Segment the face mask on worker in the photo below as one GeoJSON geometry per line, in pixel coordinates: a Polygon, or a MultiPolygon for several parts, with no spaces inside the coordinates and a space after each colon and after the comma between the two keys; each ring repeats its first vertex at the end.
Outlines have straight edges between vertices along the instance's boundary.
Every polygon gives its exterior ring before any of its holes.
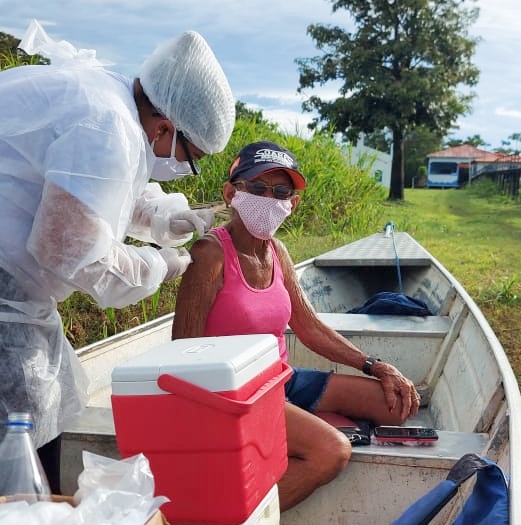
{"type": "Polygon", "coordinates": [[[270,197],[256,195],[246,192],[236,190],[230,204],[238,213],[241,219],[249,233],[256,238],[263,240],[271,239],[284,220],[291,214],[292,204],[291,199],[285,200],[277,199],[270,197]]]}
{"type": "Polygon", "coordinates": [[[174,158],[170,158],[156,157],[150,178],[159,181],[170,181],[182,178],[193,173],[188,166],[188,172],[184,164],[184,162],[178,161],[174,158]]]}
{"type": "Polygon", "coordinates": [[[174,136],[171,155],[170,157],[158,157],[155,155],[154,148],[156,139],[153,139],[150,145],[154,154],[155,160],[150,177],[152,179],[159,181],[169,181],[179,179],[191,174],[192,172],[189,162],[185,161],[178,161],[175,156],[175,149],[176,141],[174,136]]]}

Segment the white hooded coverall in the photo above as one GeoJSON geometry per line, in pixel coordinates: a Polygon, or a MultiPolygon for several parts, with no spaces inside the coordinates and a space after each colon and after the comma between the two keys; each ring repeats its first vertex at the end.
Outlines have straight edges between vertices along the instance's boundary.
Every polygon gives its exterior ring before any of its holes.
{"type": "MultiPolygon", "coordinates": [[[[18,67],[0,72],[0,290],[0,417],[9,411],[29,411],[35,422],[34,442],[37,448],[55,438],[82,409],[86,401],[86,379],[75,353],[64,335],[56,304],[77,290],[88,293],[103,307],[124,307],[153,294],[168,273],[166,263],[157,250],[151,247],[134,247],[123,242],[127,234],[146,241],[156,240],[150,232],[150,208],[166,197],[157,183],[147,183],[156,159],[140,124],[130,80],[99,67],[59,67],[41,65],[18,67]]],[[[188,203],[182,194],[174,194],[173,206],[179,211],[189,210],[188,203]]],[[[184,244],[190,235],[171,241],[168,246],[184,244]]]]}

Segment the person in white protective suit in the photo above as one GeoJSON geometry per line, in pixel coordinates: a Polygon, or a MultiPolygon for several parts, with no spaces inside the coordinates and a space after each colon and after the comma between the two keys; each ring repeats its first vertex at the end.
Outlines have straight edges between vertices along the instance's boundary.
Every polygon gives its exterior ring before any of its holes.
{"type": "Polygon", "coordinates": [[[101,307],[125,307],[153,294],[161,283],[182,275],[191,261],[188,251],[178,247],[188,241],[196,230],[201,235],[213,224],[213,214],[207,210],[191,211],[183,194],[165,194],[157,182],[148,179],[164,180],[198,172],[197,158],[224,150],[235,122],[235,105],[228,82],[211,49],[199,33],[188,31],[162,45],[143,64],[136,79],[130,80],[106,69],[86,50],[77,51],[67,42],[53,42],[35,21],[19,46],[31,54],[37,52],[51,59],[51,65],[22,66],[0,72],[0,303],[0,418],[10,411],[30,411],[35,422],[34,440],[54,491],[59,493],[60,433],[80,414],[86,402],[87,380],[69,342],[65,338],[56,304],[77,290],[90,294],[101,307]],[[138,247],[123,243],[127,235],[159,246],[138,247]]]}

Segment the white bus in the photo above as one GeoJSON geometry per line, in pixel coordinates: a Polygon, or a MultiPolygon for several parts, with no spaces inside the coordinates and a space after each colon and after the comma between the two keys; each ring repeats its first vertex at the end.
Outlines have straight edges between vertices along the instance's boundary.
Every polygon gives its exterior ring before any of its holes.
{"type": "Polygon", "coordinates": [[[459,163],[455,161],[429,159],[427,177],[427,187],[457,188],[465,184],[469,175],[469,165],[466,163],[459,163]]]}

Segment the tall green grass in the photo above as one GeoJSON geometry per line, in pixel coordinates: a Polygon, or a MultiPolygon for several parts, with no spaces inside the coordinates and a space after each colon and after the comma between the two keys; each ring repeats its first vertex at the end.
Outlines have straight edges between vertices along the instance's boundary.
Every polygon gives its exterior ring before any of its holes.
{"type": "Polygon", "coordinates": [[[222,185],[226,181],[229,167],[242,147],[249,143],[261,140],[274,141],[293,152],[298,160],[300,170],[307,180],[307,187],[302,193],[302,199],[297,211],[283,225],[282,230],[296,235],[315,233],[321,235],[332,235],[340,239],[347,233],[352,235],[364,230],[378,215],[386,193],[374,179],[368,175],[371,164],[370,159],[363,163],[353,162],[343,154],[331,136],[319,133],[309,140],[298,136],[281,133],[271,124],[253,119],[237,121],[232,137],[225,151],[221,154],[202,159],[201,164],[203,171],[201,175],[196,177],[187,177],[164,185],[166,191],[182,191],[191,203],[215,202],[221,200],[222,185]]]}
{"type": "MultiPolygon", "coordinates": [[[[189,177],[161,184],[166,192],[181,192],[186,195],[191,205],[222,202],[221,189],[227,177],[229,167],[240,150],[249,143],[261,140],[274,141],[291,150],[297,157],[300,169],[307,179],[307,188],[301,192],[302,199],[295,213],[283,224],[279,235],[287,239],[288,246],[298,259],[320,253],[315,250],[323,245],[326,250],[335,243],[339,244],[362,234],[378,221],[381,214],[386,193],[377,182],[369,175],[371,160],[351,163],[330,136],[318,134],[311,139],[279,132],[276,126],[254,116],[237,120],[231,139],[225,152],[201,159],[202,175],[189,177]]],[[[127,308],[100,310],[89,297],[77,292],[59,306],[66,332],[73,345],[77,348],[143,323],[174,310],[176,293],[179,280],[162,285],[155,295],[127,308]]]]}
{"type": "Polygon", "coordinates": [[[39,55],[28,55],[24,52],[19,49],[17,50],[8,50],[4,52],[0,52],[0,70],[16,67],[21,65],[25,65],[48,64],[49,60],[44,58],[39,55]]]}

